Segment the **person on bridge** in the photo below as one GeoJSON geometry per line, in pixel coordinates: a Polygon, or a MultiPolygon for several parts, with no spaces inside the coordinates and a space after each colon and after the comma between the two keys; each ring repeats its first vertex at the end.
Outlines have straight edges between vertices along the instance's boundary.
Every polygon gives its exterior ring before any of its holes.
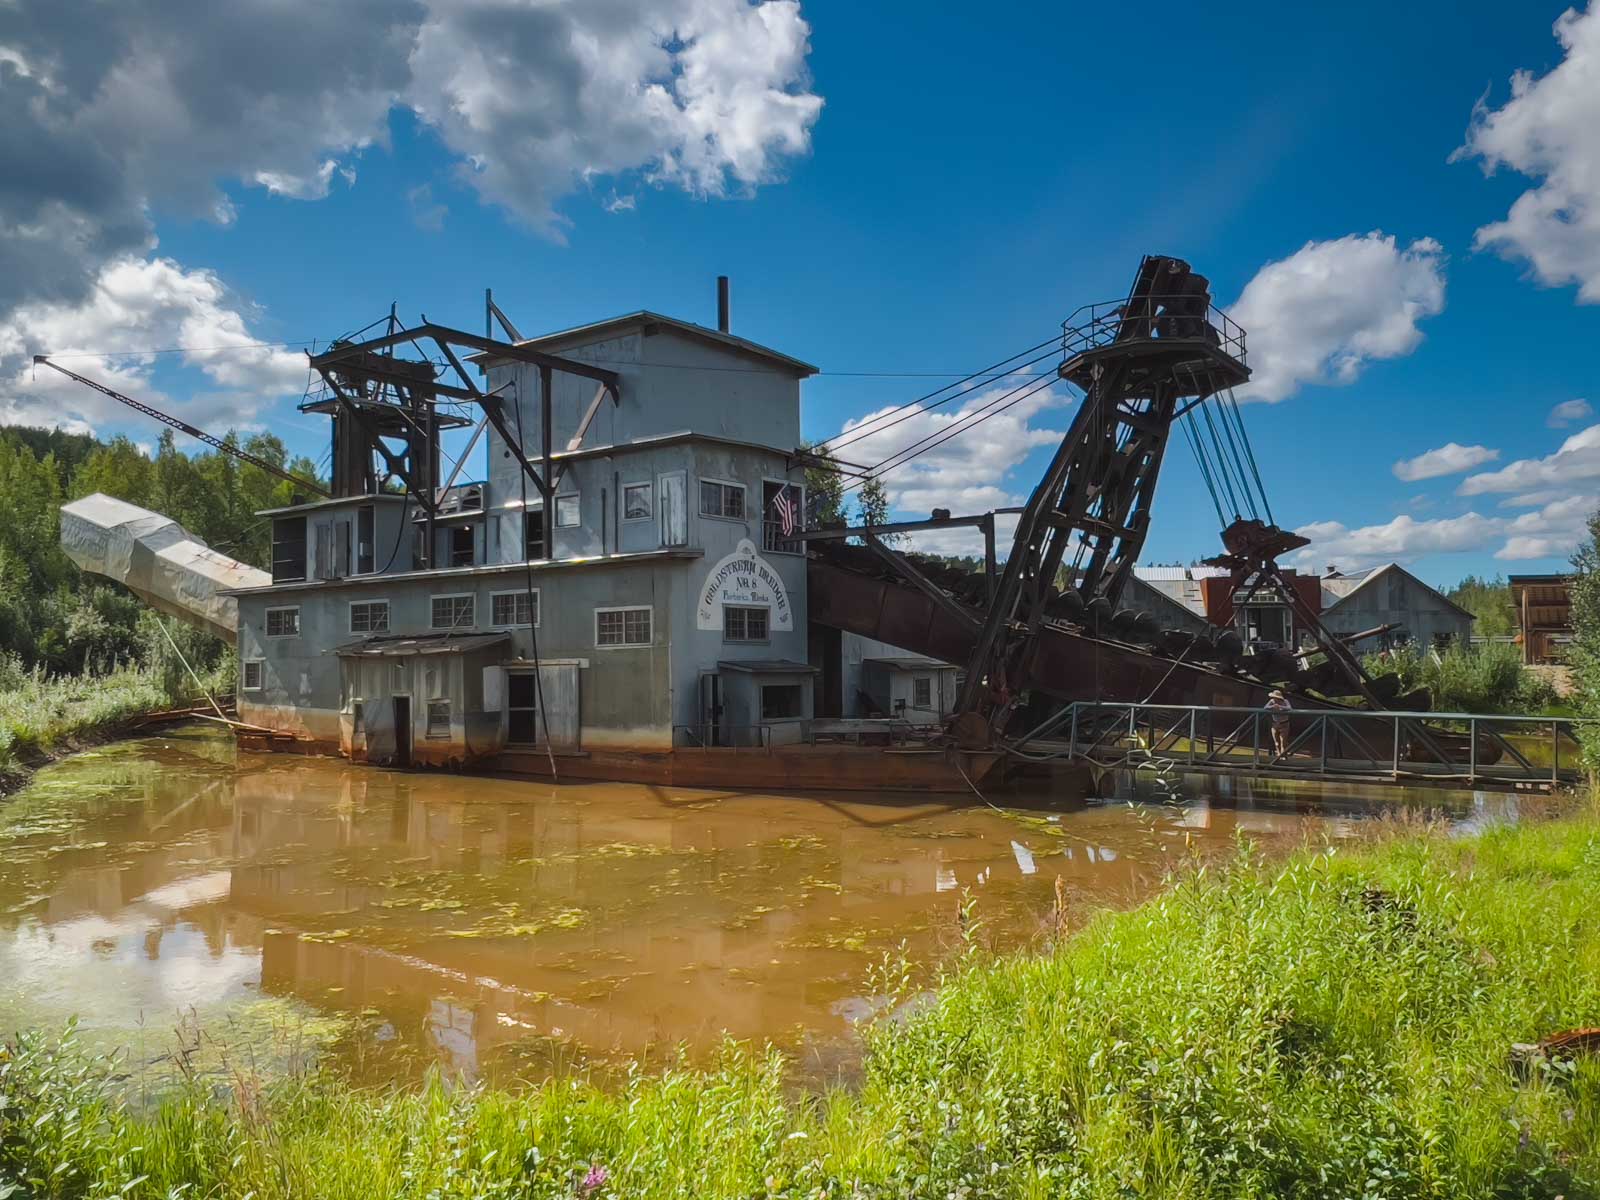
{"type": "Polygon", "coordinates": [[[1283,758],[1288,754],[1290,723],[1288,714],[1292,711],[1292,706],[1285,693],[1280,689],[1275,689],[1270,692],[1265,706],[1271,713],[1271,731],[1276,757],[1283,758]]]}

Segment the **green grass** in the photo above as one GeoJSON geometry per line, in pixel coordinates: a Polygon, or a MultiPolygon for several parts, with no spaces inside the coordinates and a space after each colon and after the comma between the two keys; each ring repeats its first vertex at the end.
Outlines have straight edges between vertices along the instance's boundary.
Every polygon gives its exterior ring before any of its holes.
{"type": "MultiPolygon", "coordinates": [[[[182,704],[195,692],[192,681],[176,679],[170,670],[124,665],[105,673],[69,676],[48,676],[42,669],[24,670],[13,660],[0,655],[0,787],[24,773],[28,765],[72,740],[111,728],[132,717],[182,704]]],[[[207,682],[232,688],[222,677],[207,682]]]]}
{"type": "MultiPolygon", "coordinates": [[[[568,1079],[517,1092],[446,1085],[362,1091],[325,1074],[261,1084],[242,1074],[224,1094],[182,1083],[157,1107],[123,1108],[112,1063],[85,1056],[67,1040],[25,1034],[0,1063],[0,1175],[19,1195],[163,1197],[730,1197],[1582,1197],[1600,1194],[1600,1062],[1556,1063],[1520,1078],[1511,1065],[1511,1044],[1600,1021],[1600,816],[1587,813],[1457,841],[1431,830],[1336,854],[1315,848],[1270,866],[1244,850],[1224,868],[1194,866],[1161,898],[1129,913],[1103,915],[1050,951],[990,960],[972,949],[928,992],[909,965],[887,961],[871,985],[909,1003],[872,1029],[859,1085],[819,1096],[797,1089],[781,1056],[731,1044],[709,1068],[635,1074],[610,1089],[568,1079]]],[[[982,942],[980,899],[965,923],[973,946],[982,942]]]]}

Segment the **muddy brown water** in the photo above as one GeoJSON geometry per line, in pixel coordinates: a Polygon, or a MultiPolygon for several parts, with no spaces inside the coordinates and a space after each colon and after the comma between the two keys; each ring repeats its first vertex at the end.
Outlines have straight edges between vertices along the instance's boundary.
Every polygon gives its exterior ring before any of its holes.
{"type": "Polygon", "coordinates": [[[91,1046],[121,1048],[139,1073],[164,1070],[272,1072],[330,1058],[363,1078],[410,1076],[435,1063],[471,1077],[526,1078],[643,1055],[708,1052],[726,1035],[777,1042],[822,1073],[851,1059],[853,1025],[879,1007],[870,980],[886,952],[933,964],[961,948],[964,928],[997,950],[1037,943],[1053,925],[1059,891],[1074,923],[1100,907],[1129,905],[1150,894],[1186,855],[1230,852],[1239,832],[1271,847],[1350,837],[1360,820],[1350,812],[1244,809],[1195,798],[1161,806],[1110,802],[1053,807],[1047,794],[1009,796],[1001,810],[958,797],[785,796],[625,784],[575,784],[390,772],[331,760],[237,753],[224,732],[188,727],[83,753],[47,768],[0,809],[0,1016],[6,1029],[59,1027],[71,1018],[91,1046]]]}

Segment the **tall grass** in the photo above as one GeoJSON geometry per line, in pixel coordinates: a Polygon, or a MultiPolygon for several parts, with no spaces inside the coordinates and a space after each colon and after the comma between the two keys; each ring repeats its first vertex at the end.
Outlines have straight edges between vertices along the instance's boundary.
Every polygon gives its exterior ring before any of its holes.
{"type": "MultiPolygon", "coordinates": [[[[1585,1059],[1515,1065],[1512,1044],[1600,1021],[1600,818],[1590,814],[1455,841],[1431,830],[1351,853],[1310,850],[1270,868],[1244,848],[1227,869],[1192,867],[1165,897],[1129,913],[1104,915],[1051,951],[985,961],[972,951],[929,994],[904,965],[888,961],[872,985],[900,1003],[871,1029],[860,1086],[819,1095],[797,1091],[780,1056],[730,1044],[711,1069],[633,1074],[610,1091],[573,1079],[516,1092],[446,1085],[364,1091],[325,1075],[260,1085],[242,1074],[226,1095],[183,1085],[156,1109],[130,1110],[115,1099],[115,1064],[87,1059],[66,1040],[21,1036],[0,1062],[0,1190],[41,1197],[703,1197],[1592,1197],[1600,1187],[1600,1065],[1585,1059]]],[[[970,936],[981,921],[981,902],[964,924],[970,936]]]]}
{"type": "MultiPolygon", "coordinates": [[[[193,697],[199,690],[180,665],[157,658],[148,665],[119,665],[100,673],[66,676],[47,674],[42,667],[24,668],[17,657],[0,652],[0,784],[22,772],[27,764],[69,740],[111,727],[139,714],[162,710],[193,697]]],[[[208,690],[214,693],[231,691],[230,665],[201,676],[208,690]]]]}
{"type": "Polygon", "coordinates": [[[1373,675],[1399,675],[1402,693],[1426,686],[1431,692],[1434,711],[1482,714],[1540,714],[1559,701],[1551,682],[1523,666],[1520,648],[1510,644],[1489,643],[1476,647],[1453,644],[1441,653],[1410,645],[1367,658],[1364,663],[1373,675]]]}

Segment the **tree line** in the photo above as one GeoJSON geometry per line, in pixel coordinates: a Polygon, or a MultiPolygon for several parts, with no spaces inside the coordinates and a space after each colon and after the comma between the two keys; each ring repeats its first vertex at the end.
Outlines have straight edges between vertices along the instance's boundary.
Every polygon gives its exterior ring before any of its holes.
{"type": "MultiPolygon", "coordinates": [[[[108,441],[54,430],[7,427],[0,434],[0,574],[0,660],[10,672],[40,668],[50,673],[98,672],[123,663],[147,663],[162,658],[165,639],[152,623],[156,616],[123,588],[80,572],[59,547],[59,509],[62,504],[98,491],[167,515],[219,551],[261,568],[270,565],[270,522],[256,516],[256,511],[291,503],[294,485],[217,450],[188,454],[178,448],[169,430],[149,453],[122,435],[108,441]]],[[[316,465],[303,457],[291,460],[281,440],[270,434],[229,435],[227,441],[295,473],[316,479],[316,465]]],[[[222,644],[175,622],[168,622],[168,633],[185,641],[203,661],[215,661],[222,644]]]]}

